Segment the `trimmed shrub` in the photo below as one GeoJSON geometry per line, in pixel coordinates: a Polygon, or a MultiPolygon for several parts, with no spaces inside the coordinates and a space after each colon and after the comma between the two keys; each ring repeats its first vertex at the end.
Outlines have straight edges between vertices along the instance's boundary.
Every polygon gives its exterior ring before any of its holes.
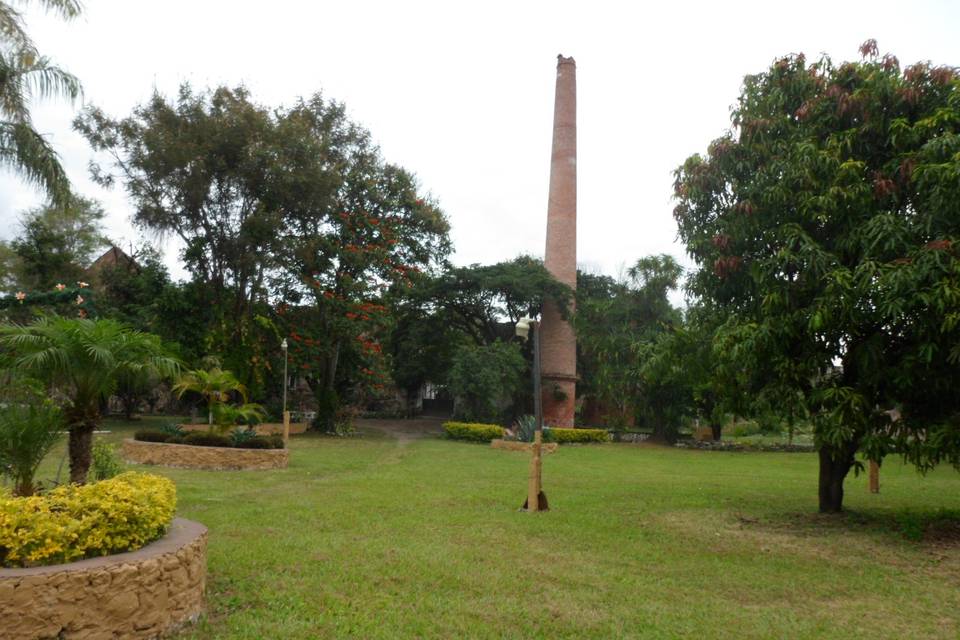
{"type": "Polygon", "coordinates": [[[152,442],[161,443],[168,442],[171,436],[164,432],[157,430],[137,430],[134,435],[134,440],[145,442],[152,442]]]}
{"type": "Polygon", "coordinates": [[[174,483],[165,477],[140,473],[128,472],[108,480],[84,485],[63,485],[39,496],[16,498],[0,497],[0,567],[23,567],[55,564],[135,550],[165,534],[174,516],[176,505],[176,491],[174,483]]]}
{"type": "Polygon", "coordinates": [[[270,449],[275,448],[270,439],[262,436],[254,436],[235,443],[234,445],[236,448],[251,449],[270,449]]]}
{"type": "Polygon", "coordinates": [[[474,423],[448,422],[443,424],[443,428],[447,437],[452,439],[476,442],[490,442],[491,440],[503,437],[505,430],[501,427],[497,425],[474,423]]]}
{"type": "Polygon", "coordinates": [[[191,432],[183,438],[183,444],[198,446],[231,447],[233,444],[229,436],[206,432],[191,432]]]}
{"type": "Polygon", "coordinates": [[[604,429],[584,429],[562,428],[547,428],[544,432],[544,440],[561,444],[568,443],[601,443],[608,442],[610,438],[608,432],[604,429]]]}

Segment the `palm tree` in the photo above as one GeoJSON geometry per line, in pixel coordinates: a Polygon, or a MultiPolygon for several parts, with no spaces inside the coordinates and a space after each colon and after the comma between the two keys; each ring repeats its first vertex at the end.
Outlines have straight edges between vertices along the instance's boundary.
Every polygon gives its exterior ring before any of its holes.
{"type": "Polygon", "coordinates": [[[239,394],[243,401],[247,402],[246,388],[231,372],[216,366],[208,370],[200,369],[186,372],[172,388],[179,399],[187,392],[194,392],[199,394],[208,402],[208,424],[212,426],[214,421],[214,416],[218,406],[229,401],[231,392],[239,394]]]}
{"type": "MultiPolygon", "coordinates": [[[[81,95],[81,85],[76,77],[57,67],[39,54],[24,28],[22,16],[10,3],[0,0],[0,166],[7,166],[23,176],[27,181],[42,187],[56,204],[64,202],[70,195],[69,182],[57,154],[46,139],[34,129],[27,106],[36,98],[66,97],[73,101],[81,95]]],[[[81,9],[78,0],[38,0],[37,4],[68,19],[78,16],[81,9]]]]}
{"type": "Polygon", "coordinates": [[[179,373],[180,364],[157,336],[135,330],[124,324],[113,320],[74,319],[52,316],[39,319],[30,325],[10,324],[0,325],[0,366],[21,372],[46,384],[51,392],[55,391],[66,398],[64,414],[69,436],[70,480],[79,483],[85,482],[91,461],[92,435],[101,418],[100,409],[101,401],[115,391],[118,378],[131,372],[153,372],[162,377],[171,377],[179,373]]]}

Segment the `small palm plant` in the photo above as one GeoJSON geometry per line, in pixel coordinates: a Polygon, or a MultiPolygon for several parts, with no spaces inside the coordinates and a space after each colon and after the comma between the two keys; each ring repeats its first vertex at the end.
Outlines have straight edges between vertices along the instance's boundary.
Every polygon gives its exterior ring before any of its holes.
{"type": "Polygon", "coordinates": [[[103,399],[115,392],[119,378],[132,373],[153,372],[161,379],[179,374],[180,363],[158,336],[136,330],[122,323],[107,319],[94,320],[51,316],[38,319],[30,325],[0,324],[0,368],[26,375],[38,380],[51,392],[56,391],[66,398],[63,411],[69,438],[70,480],[76,483],[85,483],[91,462],[93,433],[101,418],[100,408],[103,399]]]}
{"type": "Polygon", "coordinates": [[[64,421],[60,409],[35,389],[13,382],[12,389],[6,390],[0,403],[0,471],[13,480],[15,495],[31,496],[34,491],[34,479],[38,466],[49,451],[61,438],[64,421]]]}
{"type": "Polygon", "coordinates": [[[211,429],[217,433],[224,434],[239,425],[245,425],[250,426],[262,422],[265,417],[265,410],[261,405],[254,403],[246,403],[239,405],[233,405],[222,403],[217,405],[214,411],[214,423],[211,429]]]}
{"type": "Polygon", "coordinates": [[[208,403],[208,424],[213,426],[215,415],[221,405],[227,404],[230,400],[232,394],[236,394],[246,403],[247,398],[245,386],[237,379],[233,373],[216,366],[209,369],[199,369],[186,372],[171,389],[180,399],[187,392],[199,393],[208,403]]]}

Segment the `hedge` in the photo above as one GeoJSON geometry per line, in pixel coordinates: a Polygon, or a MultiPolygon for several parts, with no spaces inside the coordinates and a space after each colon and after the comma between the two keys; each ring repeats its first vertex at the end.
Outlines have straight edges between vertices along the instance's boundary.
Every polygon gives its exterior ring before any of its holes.
{"type": "Polygon", "coordinates": [[[447,422],[442,425],[445,433],[448,438],[476,442],[490,442],[491,440],[503,437],[505,432],[503,428],[496,425],[476,423],[447,422]]]}
{"type": "Polygon", "coordinates": [[[609,433],[604,429],[584,429],[562,428],[548,428],[545,433],[545,440],[555,442],[560,444],[569,443],[601,443],[609,441],[609,433]]]}
{"type": "Polygon", "coordinates": [[[201,431],[191,432],[183,436],[156,430],[140,430],[135,432],[134,439],[143,442],[178,444],[197,446],[256,449],[281,449],[285,447],[282,436],[275,434],[267,436],[255,436],[242,440],[235,440],[227,435],[213,433],[201,431]]]}
{"type": "Polygon", "coordinates": [[[24,567],[64,563],[90,557],[120,553],[137,549],[165,535],[177,509],[175,483],[164,477],[128,471],[111,479],[84,485],[63,485],[41,495],[26,497],[0,496],[0,567],[24,567]]]}

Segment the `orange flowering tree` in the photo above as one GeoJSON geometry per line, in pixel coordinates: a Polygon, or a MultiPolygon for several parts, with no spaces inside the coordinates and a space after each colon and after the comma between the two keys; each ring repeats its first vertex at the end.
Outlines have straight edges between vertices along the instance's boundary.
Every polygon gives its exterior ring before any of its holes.
{"type": "Polygon", "coordinates": [[[301,128],[302,134],[293,136],[305,144],[292,158],[301,168],[278,177],[286,183],[276,202],[283,214],[284,228],[278,238],[276,252],[282,265],[281,288],[288,313],[293,356],[301,375],[308,381],[318,400],[320,427],[330,427],[342,392],[349,390],[364,394],[383,392],[388,382],[382,340],[390,320],[386,301],[393,295],[400,295],[421,273],[435,271],[449,251],[448,222],[436,203],[419,193],[414,176],[403,169],[385,162],[366,131],[348,120],[341,105],[316,96],[292,109],[284,125],[301,128]]]}

